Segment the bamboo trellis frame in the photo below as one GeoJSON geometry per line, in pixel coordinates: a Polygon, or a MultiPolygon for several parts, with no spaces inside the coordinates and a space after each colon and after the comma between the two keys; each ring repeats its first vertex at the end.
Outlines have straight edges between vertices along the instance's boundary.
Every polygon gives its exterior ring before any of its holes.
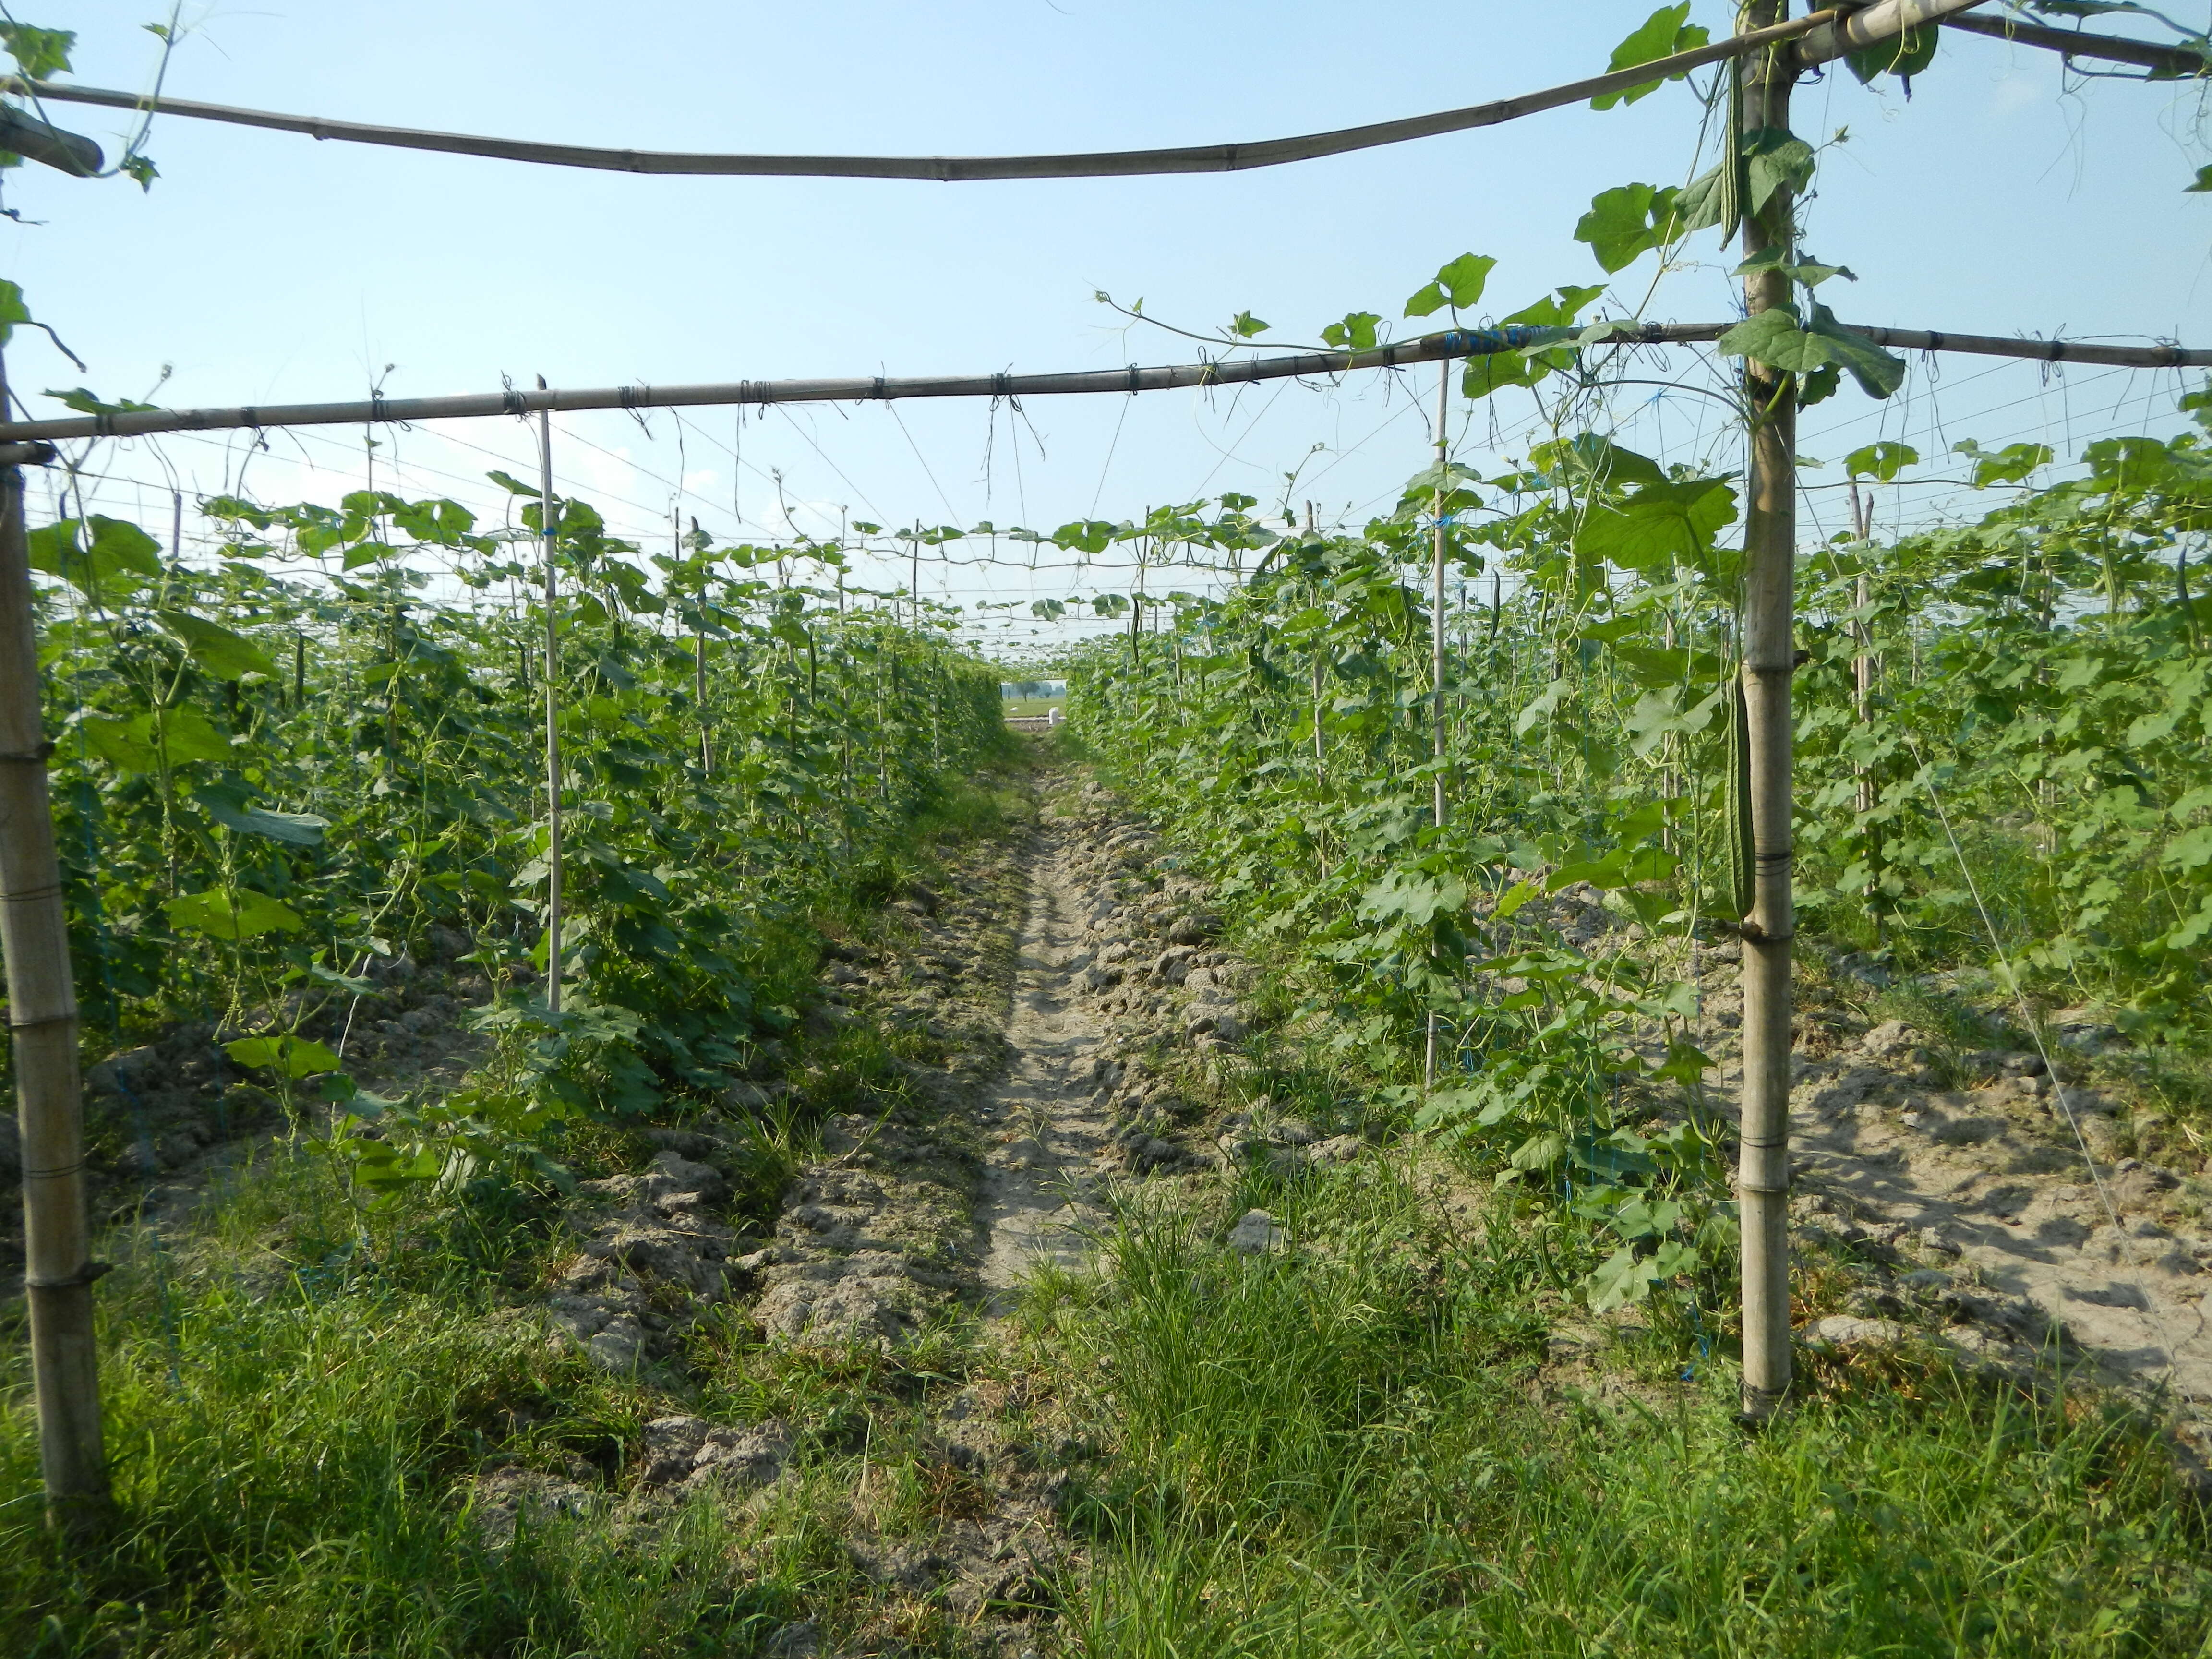
{"type": "MultiPolygon", "coordinates": [[[[1559,87],[1443,112],[1283,138],[1120,151],[990,156],[904,156],[682,152],[571,144],[404,127],[234,106],[167,96],[0,76],[0,89],[33,99],[102,106],[286,132],[315,138],[550,166],[662,175],[881,178],[955,182],[1235,172],[1288,164],[1495,125],[1778,47],[1790,47],[1788,62],[1799,71],[1818,67],[1913,27],[1938,24],[2076,57],[2142,65],[2168,76],[2212,75],[2212,62],[2193,49],[1965,15],[1984,0],[1882,0],[1857,9],[1838,6],[1559,87]]],[[[76,158],[66,170],[96,173],[100,161],[94,148],[89,163],[76,158]]]]}
{"type": "MultiPolygon", "coordinates": [[[[339,141],[580,168],[676,175],[881,178],[967,181],[1229,172],[1286,164],[1495,125],[1638,86],[1800,39],[1847,19],[1849,13],[1834,8],[1770,28],[1730,36],[1690,51],[1545,90],[1458,109],[1329,131],[1259,141],[1114,152],[972,157],[769,155],[657,151],[554,143],[336,120],[64,84],[9,80],[5,88],[35,97],[216,121],[339,141]]],[[[1887,32],[1976,3],[1980,0],[1886,0],[1870,11],[1911,15],[1887,32]]]]}
{"type": "MultiPolygon", "coordinates": [[[[26,1152],[26,1190],[46,1180],[50,1200],[27,1208],[34,1360],[50,1519],[87,1528],[107,1503],[92,1311],[69,954],[46,792],[33,619],[19,465],[52,459],[47,441],[173,431],[538,414],[544,439],[549,627],[552,620],[553,503],[546,417],[555,410],[1146,391],[1292,377],[1576,343],[1686,344],[1717,339],[1724,325],[1629,325],[1577,336],[1565,331],[1462,330],[1361,353],[1310,352],[1235,362],[1053,375],[752,382],[656,390],[649,387],[218,410],[113,411],[68,421],[0,422],[0,724],[8,729],[6,833],[0,836],[0,902],[26,1152]]],[[[963,158],[702,155],[605,149],[377,126],[6,77],[0,93],[255,126],[337,140],[544,164],[641,173],[980,180],[1230,172],[1337,155],[1502,123],[1736,58],[1750,60],[1746,79],[1785,127],[1789,88],[1799,73],[1920,26],[1944,22],[2064,53],[2147,65],[2158,74],[2205,74],[2203,54],[1962,16],[1980,0],[1887,0],[1785,20],[1786,0],[1748,0],[1743,16],[1758,26],[1706,46],[1531,94],[1439,113],[1255,143],[1077,155],[963,158]]],[[[1755,716],[1762,899],[1745,939],[1759,945],[1759,974],[1747,974],[1744,1194],[1762,1206],[1759,1228],[1746,1209],[1746,1404],[1758,1416],[1778,1404],[1789,1382],[1788,1244],[1780,1207],[1788,1190],[1790,640],[1794,461],[1785,399],[1780,418],[1753,424],[1755,495],[1746,523],[1755,624],[1747,629],[1748,679],[1772,682],[1755,716]],[[1754,1146],[1754,1118],[1777,1136],[1754,1146]]],[[[1863,328],[1856,331],[1885,346],[2140,367],[2212,364],[2212,353],[2173,346],[2113,347],[1863,328]]],[[[11,112],[6,121],[22,152],[80,177],[99,172],[104,159],[91,142],[11,112]]],[[[1786,193],[1749,228],[1747,252],[1789,241],[1786,193]]],[[[560,779],[549,678],[548,801],[556,825],[560,779]]],[[[1747,283],[1754,310],[1773,302],[1774,276],[1760,272],[1747,283]]],[[[557,921],[549,966],[558,975],[557,921]]],[[[1754,364],[1753,381],[1777,378],[1754,364]]]]}
{"type": "MultiPolygon", "coordinates": [[[[508,389],[501,392],[305,404],[135,410],[0,423],[0,443],[143,435],[169,432],[384,423],[614,409],[631,410],[720,405],[1126,393],[1335,375],[1352,371],[1578,344],[1598,348],[1709,343],[1733,325],[1726,323],[1643,324],[1626,322],[1582,331],[1520,327],[1451,330],[1360,351],[1310,351],[1176,365],[1023,374],[1004,373],[947,376],[819,378],[577,389],[508,389]]],[[[2139,368],[2212,367],[2212,350],[2166,344],[2130,346],[1853,325],[1850,330],[1878,344],[1905,349],[2014,357],[2039,362],[2139,368]]]]}

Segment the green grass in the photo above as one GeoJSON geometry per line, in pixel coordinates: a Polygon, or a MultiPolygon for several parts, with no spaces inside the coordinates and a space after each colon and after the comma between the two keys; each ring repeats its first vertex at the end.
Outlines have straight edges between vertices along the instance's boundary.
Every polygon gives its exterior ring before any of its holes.
{"type": "Polygon", "coordinates": [[[1052,708],[1066,709],[1066,697],[1050,697],[1008,698],[1003,699],[1005,716],[1008,718],[1042,718],[1052,708]]]}
{"type": "MultiPolygon", "coordinates": [[[[1492,1192],[1487,1174],[1401,1149],[1304,1176],[1249,1169],[1206,1193],[1167,1184],[1114,1218],[1097,1275],[1048,1274],[1033,1286],[1006,1345],[969,1318],[945,1319],[900,1354],[793,1352],[763,1343],[739,1310],[708,1316],[688,1334],[681,1370],[612,1379],[548,1341],[533,1307],[558,1244],[549,1194],[489,1176],[368,1221],[306,1146],[228,1174],[189,1222],[114,1237],[100,1305],[118,1522],[99,1545],[65,1555],[43,1529],[21,1323],[0,1335],[0,1653],[91,1659],[479,1656],[515,1659],[747,1656],[790,1619],[822,1620],[836,1651],[963,1654],[968,1638],[945,1607],[868,1585],[842,1547],[856,1530],[921,1540],[977,1510],[985,1494],[939,1442],[932,1405],[983,1375],[1021,1382],[1024,1455],[1071,1476],[1060,1512],[1088,1552],[1060,1587],[1061,1619],[1030,1627],[1044,1659],[1278,1659],[1281,1656],[2159,1656],[2212,1653],[2212,1557],[2205,1514],[2149,1422],[2106,1400],[1960,1376],[1932,1355],[1808,1361],[1794,1408],[1756,1437],[1737,1426],[1725,1309],[1660,1307],[1569,1351],[1556,1333],[1591,1324],[1564,1296],[1596,1247],[1553,1207],[1492,1192]],[[755,1506],[641,1506],[631,1482],[643,1424],[678,1409],[736,1423],[781,1417],[800,1430],[792,1477],[755,1506]],[[469,1504],[483,1472],[510,1464],[578,1483],[587,1508],[489,1544],[469,1504]],[[1227,1226],[1251,1205],[1279,1217],[1293,1248],[1261,1259],[1224,1249],[1227,1226]]],[[[848,1027],[787,1044],[805,1104],[743,1151],[738,1211],[760,1223],[822,1112],[909,1107],[897,1035],[848,1027]]],[[[1212,1087],[1258,1094],[1327,1129],[1394,1127],[1337,1062],[1279,1035],[1212,1087]]],[[[1030,807],[1002,777],[932,801],[896,879],[934,877],[939,843],[1018,829],[1030,807]]],[[[1993,1035],[1963,1001],[1918,992],[1877,1000],[1963,1057],[1993,1035]]],[[[630,1130],[591,1126],[559,1151],[583,1175],[635,1166],[650,1146],[630,1130]]]]}
{"type": "MultiPolygon", "coordinates": [[[[486,1548],[463,1503],[468,1480],[491,1452],[551,1468],[605,1470],[648,1414],[647,1395],[549,1349],[536,1322],[491,1317],[489,1263],[455,1248],[466,1220],[416,1215],[378,1244],[359,1237],[324,1168],[307,1154],[248,1170],[174,1246],[133,1233],[103,1298],[105,1402],[119,1519],[103,1544],[65,1556],[40,1532],[33,1426],[20,1343],[11,1341],[4,1415],[0,1415],[0,1650],[26,1655],[635,1653],[640,1568],[673,1583],[714,1543],[679,1527],[658,1564],[621,1561],[553,1528],[501,1553],[486,1548]]],[[[513,1249],[526,1236],[494,1224],[477,1232],[513,1249]]]]}
{"type": "Polygon", "coordinates": [[[1698,1364],[1686,1382],[1625,1350],[1607,1366],[1615,1393],[1545,1370],[1542,1263],[1501,1212],[1459,1223],[1401,1173],[1369,1168],[1273,1194],[1297,1251],[1262,1260],[1229,1255],[1188,1215],[1132,1211],[1110,1235],[1105,1277],[1040,1286],[1026,1315],[1035,1338],[1083,1388],[1079,1407],[1113,1448],[1076,1512],[1097,1552],[1070,1614],[1086,1656],[1558,1655],[2189,1654],[2203,1650],[2212,1624],[2205,1515],[2144,1423],[2103,1404],[2000,1390],[1929,1365],[1900,1364],[1878,1376],[1816,1370],[1804,1401],[1769,1432],[1749,1439],[1734,1421],[1734,1379],[1724,1364],[1698,1364]]]}
{"type": "MultiPolygon", "coordinates": [[[[538,1305],[557,1239],[558,1195],[489,1175],[444,1196],[410,1192],[389,1214],[363,1212],[311,1142],[226,1170],[191,1217],[166,1229],[121,1229],[100,1247],[118,1266],[100,1292],[104,1401],[117,1503],[115,1526],[95,1545],[66,1554],[45,1534],[21,1304],[0,1340],[0,1654],[127,1657],[495,1655],[506,1659],[749,1654],[782,1622],[804,1615],[865,1621],[873,1593],[841,1550],[857,1514],[887,1532],[925,1530],[948,1504],[968,1501],[921,1426],[921,1401],[975,1364],[975,1329],[956,1321],[902,1355],[797,1355],[763,1346],[743,1317],[704,1319],[687,1340],[688,1369],[612,1379],[548,1337],[538,1305]],[[699,1504],[637,1515],[629,1481],[644,1424],[674,1410],[743,1422],[780,1414],[802,1430],[796,1476],[759,1515],[699,1504]],[[526,1526],[511,1547],[489,1544],[471,1508],[479,1476],[505,1465],[540,1471],[583,1486],[589,1512],[526,1526]]],[[[823,1115],[911,1104],[900,1059],[933,1042],[915,1032],[796,1028],[781,1046],[798,1093],[732,1155],[733,1220],[764,1224],[823,1115]]],[[[995,775],[955,783],[924,803],[893,881],[944,878],[937,854],[959,841],[1006,833],[1029,810],[1019,787],[995,775]]],[[[653,1146],[632,1127],[586,1121],[550,1149],[582,1177],[641,1166],[653,1146]]],[[[803,976],[815,956],[795,938],[786,973],[803,976]]]]}

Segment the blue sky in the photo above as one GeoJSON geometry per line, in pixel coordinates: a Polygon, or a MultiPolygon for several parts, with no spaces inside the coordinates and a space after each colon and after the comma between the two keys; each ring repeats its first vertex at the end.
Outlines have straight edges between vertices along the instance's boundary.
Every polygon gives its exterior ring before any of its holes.
{"type": "MultiPolygon", "coordinates": [[[[1679,85],[1624,110],[1567,108],[1494,129],[1243,175],[1003,184],[632,178],[379,149],[171,119],[155,129],[154,191],[22,170],[6,197],[34,226],[0,228],[8,274],[91,368],[86,376],[20,334],[10,376],[23,392],[86,381],[106,395],[141,396],[173,364],[161,402],[215,404],[413,394],[497,388],[502,375],[569,385],[1096,367],[1188,360],[1188,343],[1123,325],[1091,298],[1098,289],[1203,331],[1249,307],[1291,344],[1354,307],[1390,317],[1441,262],[1469,250],[1498,258],[1485,308],[1509,312],[1553,285],[1602,276],[1571,229],[1595,191],[1626,181],[1680,182],[1690,165],[1698,110],[1679,85]]],[[[269,0],[189,8],[168,87],[179,96],[386,122],[646,148],[968,153],[1167,145],[1301,132],[1473,102],[1594,73],[1650,5],[1227,4],[1217,0],[944,0],[939,3],[739,4],[269,0]]],[[[2064,82],[2047,54],[1954,35],[1910,98],[1833,74],[1799,94],[1797,131],[1850,140],[1825,152],[1806,245],[1862,279],[1825,290],[1845,319],[1956,331],[2212,339],[2212,198],[2179,192],[2207,154],[2185,88],[2064,82]]],[[[1035,401],[1024,429],[975,404],[780,412],[737,427],[730,412],[570,417],[560,441],[562,474],[637,535],[661,534],[672,501],[720,537],[834,528],[837,517],[1048,526],[1227,489],[1319,501],[1325,520],[1362,520],[1425,463],[1429,376],[1319,387],[1035,401]]],[[[1829,459],[1876,435],[1906,436],[1933,460],[1950,440],[2038,437],[2063,450],[2112,431],[2169,428],[2175,376],[1953,360],[1924,366],[1887,409],[1847,392],[1807,419],[1805,449],[1829,459]]],[[[100,449],[94,507],[167,520],[166,480],[208,492],[237,482],[244,444],[194,436],[100,449]]],[[[389,434],[378,482],[496,507],[481,471],[529,453],[509,422],[389,434]]],[[[78,29],[77,80],[137,88],[151,70],[153,0],[79,0],[15,13],[78,29]]],[[[333,497],[366,476],[360,433],[329,428],[252,457],[246,483],[270,498],[333,497]]],[[[1112,572],[968,568],[925,576],[926,592],[1020,600],[1113,586],[1112,572]]],[[[1640,447],[1726,459],[1704,399],[1670,394],[1621,411],[1640,447]]],[[[1735,304],[1725,259],[1706,234],[1647,314],[1717,319],[1735,304]]],[[[1525,441],[1529,400],[1510,392],[1462,433],[1462,454],[1480,466],[1525,441]]],[[[1637,307],[1652,276],[1649,258],[1614,279],[1613,308],[1637,307]]],[[[118,118],[79,106],[62,118],[109,140],[118,118]]],[[[1905,489],[1883,510],[1908,520],[1942,497],[1905,489]]],[[[1729,12],[1700,0],[1693,15],[1718,32],[1729,12]]]]}

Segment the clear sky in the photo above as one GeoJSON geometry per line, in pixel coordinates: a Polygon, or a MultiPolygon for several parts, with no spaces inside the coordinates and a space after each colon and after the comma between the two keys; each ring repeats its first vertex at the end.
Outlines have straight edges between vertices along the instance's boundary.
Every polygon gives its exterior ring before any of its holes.
{"type": "MultiPolygon", "coordinates": [[[[169,364],[157,402],[201,404],[480,391],[544,374],[555,385],[1076,368],[1190,360],[1190,343],[1123,325],[1091,299],[1097,289],[1203,331],[1248,307],[1291,345],[1355,307],[1397,319],[1406,295],[1462,251],[1498,257],[1484,311],[1510,312],[1554,284],[1602,279],[1572,228],[1599,189],[1687,176],[1699,110],[1678,84],[1624,110],[1561,109],[1498,128],[1239,175],[1003,184],[640,178],[374,149],[181,120],[160,122],[149,148],[163,174],[150,192],[27,168],[9,177],[0,246],[33,307],[90,365],[82,376],[27,331],[10,350],[11,378],[34,408],[49,385],[143,398],[169,364]]],[[[1595,73],[1648,0],[1548,5],[1032,0],[581,5],[571,0],[259,0],[188,7],[167,88],[179,96],[364,120],[641,148],[968,154],[1161,145],[1276,137],[1463,105],[1595,73]]],[[[1806,245],[1861,277],[1823,290],[1844,319],[1954,331],[2212,341],[2212,196],[2179,193],[2208,155],[2194,90],[2066,78],[2049,54],[1954,34],[1910,97],[1833,72],[1798,94],[1799,133],[1850,140],[1825,152],[1806,245]]],[[[1050,526],[1233,489],[1319,504],[1325,521],[1361,522],[1425,463],[1432,371],[1324,386],[1033,401],[1023,424],[979,403],[769,412],[564,417],[558,471],[631,534],[663,538],[672,503],[723,538],[835,529],[840,510],[875,521],[1050,526]]],[[[1933,461],[1957,437],[2078,445],[2115,430],[2170,430],[2177,376],[1952,359],[1916,365],[1906,392],[1884,409],[1848,391],[1807,418],[1804,448],[1830,460],[1875,435],[1907,436],[1933,461]]],[[[168,485],[331,500],[367,476],[362,433],[325,428],[254,454],[215,434],[100,447],[92,507],[167,525],[168,485]]],[[[501,511],[483,469],[526,465],[530,441],[511,421],[386,434],[376,482],[501,511]]],[[[157,0],[27,0],[17,17],[77,29],[76,80],[137,89],[151,72],[157,0]]],[[[938,568],[924,592],[1021,601],[1116,586],[1112,571],[938,568]]],[[[1723,460],[1708,399],[1669,393],[1621,413],[1638,447],[1723,460]]],[[[1706,232],[1645,314],[1686,320],[1734,314],[1728,264],[1706,232]]],[[[1516,392],[1458,434],[1464,459],[1516,453],[1531,405],[1516,392]]],[[[111,143],[118,113],[57,105],[58,118],[111,143]]],[[[1643,302],[1650,258],[1613,280],[1614,310],[1643,302]]],[[[1908,517],[1939,497],[1900,490],[1883,511],[1908,517]]],[[[1692,16],[1723,33],[1730,12],[1698,0],[1692,16]]]]}

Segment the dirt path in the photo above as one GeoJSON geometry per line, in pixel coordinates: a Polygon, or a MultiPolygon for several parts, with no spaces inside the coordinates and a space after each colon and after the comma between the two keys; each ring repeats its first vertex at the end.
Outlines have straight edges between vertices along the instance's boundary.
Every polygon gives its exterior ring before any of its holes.
{"type": "Polygon", "coordinates": [[[1105,1034],[1076,995],[1076,975],[1093,966],[1097,952],[1083,929],[1066,859],[1066,827],[1055,813],[1041,824],[1030,852],[1027,911],[1018,947],[1012,1007],[1004,1035],[1014,1054],[1009,1074],[980,1110],[990,1142],[978,1193],[977,1218],[988,1238],[981,1272],[988,1309],[997,1314],[1012,1304],[1025,1276],[1043,1261],[1070,1269],[1080,1265],[1089,1249],[1089,1236],[1104,1216],[1094,1200],[1110,1150],[1109,1121],[1094,1103],[1096,1064],[1105,1034]]]}

